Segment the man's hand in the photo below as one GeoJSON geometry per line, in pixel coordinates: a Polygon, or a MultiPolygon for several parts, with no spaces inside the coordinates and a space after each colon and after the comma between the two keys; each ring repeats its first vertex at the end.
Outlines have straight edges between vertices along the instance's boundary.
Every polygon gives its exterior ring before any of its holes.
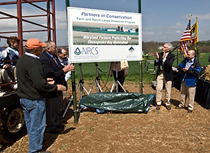
{"type": "Polygon", "coordinates": [[[182,69],[184,70],[182,71],[187,72],[189,68],[187,67],[182,69]]]}
{"type": "Polygon", "coordinates": [[[57,91],[66,91],[66,87],[64,85],[58,84],[57,85],[57,91]]]}
{"type": "Polygon", "coordinates": [[[69,71],[75,70],[74,69],[75,66],[71,63],[69,64],[66,66],[65,65],[63,69],[64,73],[65,73],[69,71]]]}
{"type": "Polygon", "coordinates": [[[54,84],[55,82],[53,78],[47,78],[47,82],[50,84],[54,84]]]}
{"type": "Polygon", "coordinates": [[[164,51],[163,54],[162,59],[164,59],[166,55],[166,53],[164,51]]]}
{"type": "Polygon", "coordinates": [[[156,53],[153,53],[156,57],[157,60],[159,60],[159,56],[158,52],[154,52],[156,53]]]}

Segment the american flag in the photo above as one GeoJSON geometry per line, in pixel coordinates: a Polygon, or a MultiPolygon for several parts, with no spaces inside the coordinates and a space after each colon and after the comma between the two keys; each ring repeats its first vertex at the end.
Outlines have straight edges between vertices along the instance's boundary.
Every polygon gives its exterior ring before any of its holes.
{"type": "Polygon", "coordinates": [[[183,50],[185,58],[186,57],[188,50],[188,43],[190,43],[191,39],[191,33],[190,26],[190,22],[189,22],[180,40],[180,45],[182,50],[183,50]]]}

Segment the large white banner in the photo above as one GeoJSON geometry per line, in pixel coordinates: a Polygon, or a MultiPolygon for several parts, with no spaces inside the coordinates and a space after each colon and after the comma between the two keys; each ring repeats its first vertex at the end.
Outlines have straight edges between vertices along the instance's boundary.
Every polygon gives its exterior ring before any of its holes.
{"type": "Polygon", "coordinates": [[[141,14],[137,13],[121,12],[102,10],[89,9],[72,7],[68,7],[68,27],[69,49],[69,55],[71,62],[76,63],[93,62],[126,61],[137,61],[142,60],[142,20],[141,14]]]}

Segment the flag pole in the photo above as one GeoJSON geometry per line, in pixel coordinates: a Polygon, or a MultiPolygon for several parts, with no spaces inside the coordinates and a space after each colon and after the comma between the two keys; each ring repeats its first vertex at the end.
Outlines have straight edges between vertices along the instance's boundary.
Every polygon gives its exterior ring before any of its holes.
{"type": "MultiPolygon", "coordinates": [[[[142,63],[143,63],[141,59],[139,65],[140,63],[140,93],[143,93],[143,82],[142,69],[142,63]]],[[[140,14],[141,12],[141,0],[138,0],[138,10],[140,14]]]]}
{"type": "MultiPolygon", "coordinates": [[[[193,16],[191,14],[188,15],[189,18],[189,29],[191,29],[191,17],[193,16]]],[[[190,50],[190,44],[191,44],[191,40],[190,40],[190,43],[188,43],[188,51],[190,50]]],[[[189,41],[188,42],[189,42],[189,41]]]]}
{"type": "MultiPolygon", "coordinates": [[[[78,122],[78,117],[79,119],[78,114],[77,106],[76,97],[76,90],[75,75],[75,70],[72,70],[71,73],[72,87],[73,102],[73,108],[74,122],[76,125],[78,122]]],[[[66,10],[68,6],[69,7],[70,7],[70,3],[69,0],[66,0],[66,10]]],[[[74,63],[73,64],[74,66],[74,63]]]]}
{"type": "MultiPolygon", "coordinates": [[[[199,52],[197,47],[197,43],[199,42],[195,43],[195,47],[197,59],[199,62],[199,52]]],[[[197,29],[196,31],[196,35],[197,39],[198,42],[198,31],[198,27],[195,28],[197,29]]],[[[198,26],[197,23],[197,21],[198,17],[194,18],[196,19],[196,26],[198,26]]]]}

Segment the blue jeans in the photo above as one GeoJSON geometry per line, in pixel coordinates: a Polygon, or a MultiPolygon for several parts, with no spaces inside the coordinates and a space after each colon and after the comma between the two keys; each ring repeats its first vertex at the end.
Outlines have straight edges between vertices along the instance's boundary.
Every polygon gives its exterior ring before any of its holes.
{"type": "Polygon", "coordinates": [[[35,153],[39,152],[42,148],[43,144],[43,140],[45,128],[46,120],[45,100],[45,98],[37,100],[32,100],[24,98],[20,98],[20,103],[24,111],[24,113],[25,121],[29,138],[29,153],[35,153]]]}

